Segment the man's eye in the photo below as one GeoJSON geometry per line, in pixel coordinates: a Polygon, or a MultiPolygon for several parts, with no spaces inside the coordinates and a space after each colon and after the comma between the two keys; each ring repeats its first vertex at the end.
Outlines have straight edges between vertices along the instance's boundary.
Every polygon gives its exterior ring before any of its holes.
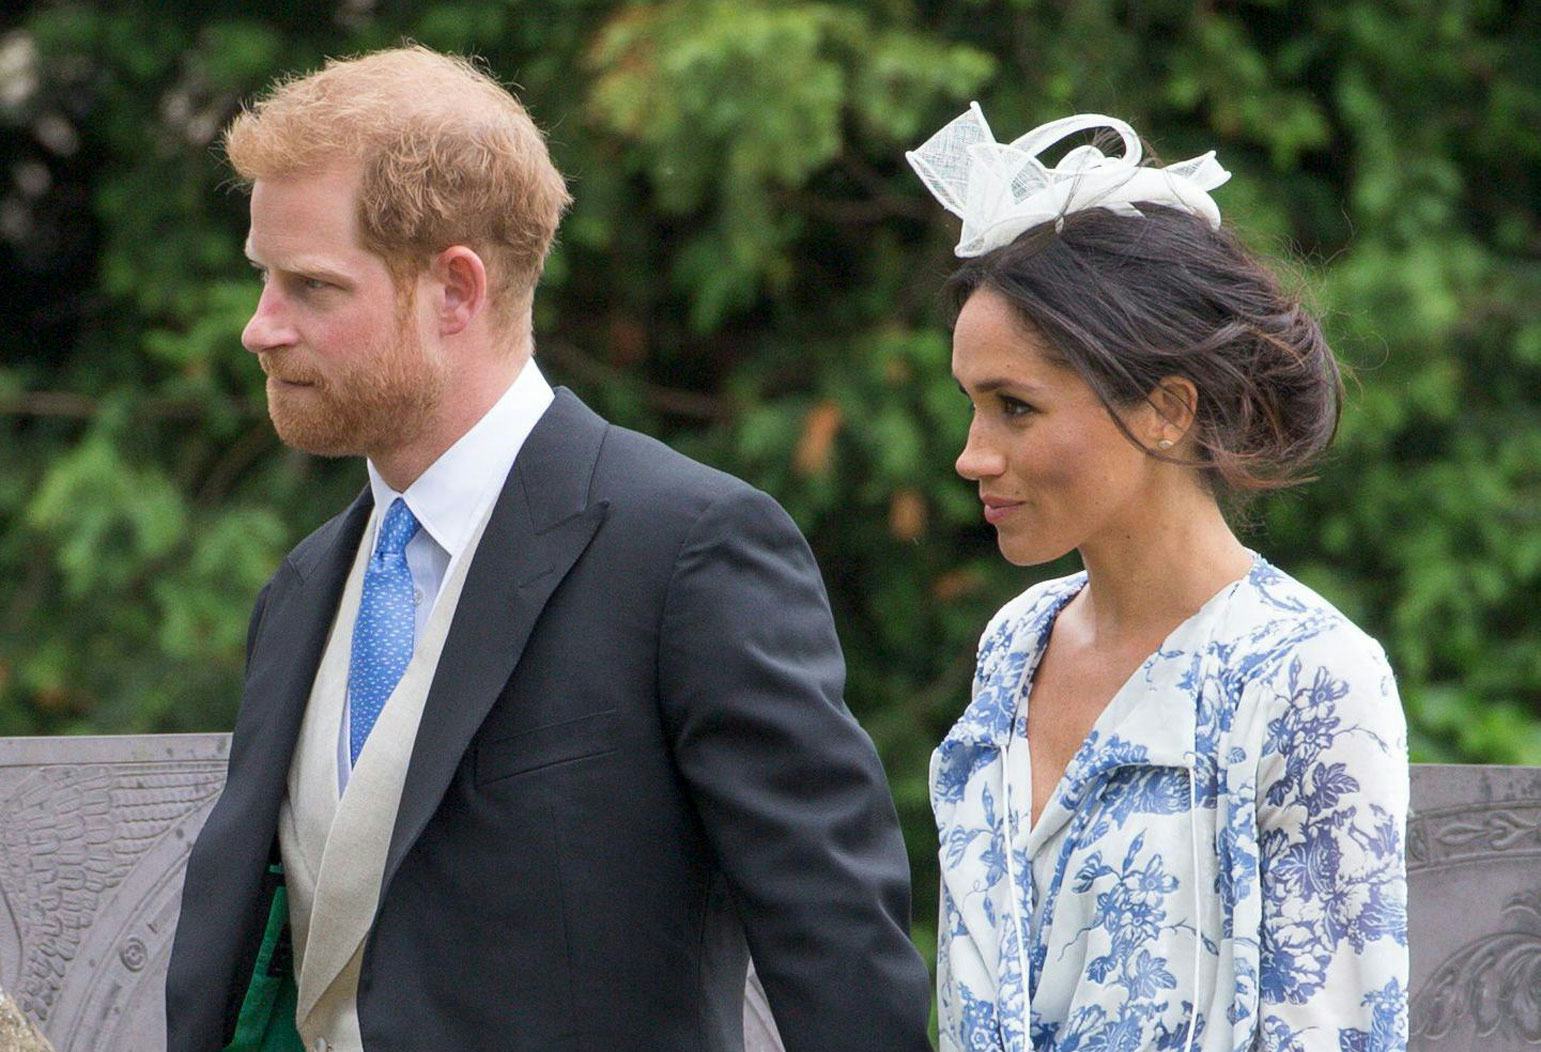
{"type": "Polygon", "coordinates": [[[307,291],[320,291],[330,287],[329,283],[319,279],[313,278],[302,278],[301,283],[302,287],[307,291]]]}

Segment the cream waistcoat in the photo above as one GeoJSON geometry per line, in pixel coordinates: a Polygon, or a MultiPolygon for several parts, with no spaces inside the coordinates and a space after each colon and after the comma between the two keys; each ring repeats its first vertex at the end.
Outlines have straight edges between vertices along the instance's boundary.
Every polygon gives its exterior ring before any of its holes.
{"type": "Polygon", "coordinates": [[[362,542],[348,578],[306,708],[279,817],[279,840],[288,891],[298,992],[297,1025],[306,1047],[348,1052],[364,1052],[355,1002],[364,944],[375,915],[385,863],[418,726],[463,585],[491,509],[484,513],[464,554],[446,580],[408,666],[370,734],[339,801],[337,735],[345,700],[352,639],[369,552],[362,542]]]}

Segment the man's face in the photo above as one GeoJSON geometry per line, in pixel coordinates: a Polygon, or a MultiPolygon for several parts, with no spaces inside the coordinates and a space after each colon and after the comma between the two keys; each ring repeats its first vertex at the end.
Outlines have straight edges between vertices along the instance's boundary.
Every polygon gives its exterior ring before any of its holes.
{"type": "Polygon", "coordinates": [[[424,341],[422,324],[413,303],[400,296],[384,261],[360,245],[357,227],[358,172],[347,166],[322,172],[255,181],[251,198],[251,223],[245,251],[264,278],[260,302],[242,334],[243,345],[257,356],[267,378],[268,409],[278,435],[286,444],[317,455],[374,455],[410,444],[423,430],[438,405],[446,380],[445,366],[424,341]]]}

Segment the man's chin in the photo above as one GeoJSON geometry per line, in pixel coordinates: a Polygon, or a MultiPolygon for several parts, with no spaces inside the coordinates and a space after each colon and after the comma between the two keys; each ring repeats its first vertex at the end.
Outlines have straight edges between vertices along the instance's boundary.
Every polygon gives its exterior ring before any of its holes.
{"type": "Polygon", "coordinates": [[[270,418],[280,440],[288,447],[312,455],[324,457],[347,457],[361,454],[361,446],[356,436],[339,427],[335,417],[323,420],[300,415],[274,412],[270,409],[270,418]]]}

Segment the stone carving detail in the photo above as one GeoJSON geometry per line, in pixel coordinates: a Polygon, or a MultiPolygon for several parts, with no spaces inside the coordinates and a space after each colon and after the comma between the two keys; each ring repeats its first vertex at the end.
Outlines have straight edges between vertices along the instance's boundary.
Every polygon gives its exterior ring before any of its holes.
{"type": "Polygon", "coordinates": [[[129,938],[120,952],[120,957],[124,965],[132,972],[141,971],[146,963],[147,951],[143,942],[137,938],[129,938]]]}
{"type": "Polygon", "coordinates": [[[1485,935],[1465,945],[1442,963],[1413,1003],[1411,1034],[1435,1041],[1443,1040],[1467,1026],[1479,1037],[1520,1040],[1541,1045],[1541,889],[1515,895],[1504,912],[1517,915],[1516,929],[1485,935]]]}
{"type": "Polygon", "coordinates": [[[145,1040],[146,1030],[161,1026],[161,994],[187,851],[223,783],[227,737],[216,735],[146,738],[0,739],[0,982],[60,1052],[157,1047],[145,1040]]]}
{"type": "MultiPolygon", "coordinates": [[[[142,857],[158,840],[217,794],[224,773],[214,765],[190,767],[128,764],[79,767],[42,767],[0,805],[0,835],[0,892],[22,921],[21,968],[15,989],[23,1011],[46,1026],[65,973],[73,966],[83,938],[102,909],[142,857]]],[[[142,956],[145,944],[133,938],[142,956]]]]}
{"type": "Polygon", "coordinates": [[[1413,973],[1409,1046],[1411,1050],[1481,1047],[1487,1052],[1541,1048],[1541,771],[1511,768],[1428,767],[1415,770],[1413,808],[1407,836],[1413,973]]]}
{"type": "Polygon", "coordinates": [[[1529,852],[1541,856],[1541,800],[1531,806],[1507,806],[1475,805],[1463,809],[1416,816],[1409,822],[1408,843],[1409,868],[1416,868],[1468,862],[1478,857],[1497,852],[1509,857],[1514,853],[1529,852]]]}

